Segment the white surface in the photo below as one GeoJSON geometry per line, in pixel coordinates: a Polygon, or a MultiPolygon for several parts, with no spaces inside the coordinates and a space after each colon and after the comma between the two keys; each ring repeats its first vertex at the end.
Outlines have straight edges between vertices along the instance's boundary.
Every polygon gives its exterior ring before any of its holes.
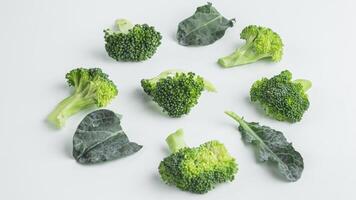
{"type": "Polygon", "coordinates": [[[178,45],[174,38],[178,22],[192,14],[197,6],[202,5],[206,1],[142,1],[134,0],[90,1],[2,0],[0,4],[0,56],[1,75],[0,82],[1,95],[0,112],[0,199],[5,200],[37,200],[89,199],[219,199],[325,199],[356,199],[354,189],[356,182],[356,131],[354,122],[356,109],[355,76],[355,6],[355,1],[319,1],[301,0],[292,2],[284,1],[264,1],[250,0],[212,1],[216,7],[225,17],[238,19],[236,26],[228,30],[225,36],[213,45],[197,48],[189,48],[178,45]],[[88,112],[83,112],[69,119],[67,124],[62,130],[54,130],[45,123],[46,116],[58,102],[70,93],[63,77],[67,71],[79,66],[90,67],[102,67],[118,85],[120,93],[108,108],[124,115],[122,124],[130,139],[145,146],[140,152],[127,158],[99,165],[85,166],[79,164],[71,157],[72,137],[77,125],[88,112]],[[232,183],[219,185],[216,189],[204,195],[194,195],[163,184],[158,177],[157,167],[162,158],[167,156],[167,148],[164,140],[167,134],[184,127],[187,143],[194,146],[211,139],[217,139],[224,143],[239,163],[240,169],[236,178],[232,183]],[[266,164],[257,164],[252,147],[243,143],[233,121],[222,113],[227,109],[235,111],[250,121],[257,121],[282,131],[304,157],[305,167],[302,177],[298,182],[288,183],[272,173],[266,164]],[[143,78],[151,77],[168,68],[179,68],[193,71],[211,80],[220,91],[216,94],[203,93],[199,103],[188,116],[178,119],[172,119],[157,111],[142,93],[139,82],[143,78]],[[313,81],[313,86],[309,93],[311,105],[300,123],[292,124],[275,121],[262,114],[248,100],[249,86],[257,79],[276,74],[285,69],[291,70],[296,78],[305,78],[313,81]],[[147,23],[155,26],[163,34],[163,41],[156,55],[150,60],[140,63],[120,63],[109,58],[104,50],[103,29],[111,25],[115,19],[123,17],[130,19],[135,23],[147,23]],[[239,32],[248,24],[264,25],[270,27],[280,34],[285,44],[285,57],[277,64],[261,62],[243,67],[230,69],[221,69],[216,63],[217,58],[232,52],[242,42],[239,38],[239,32]]]}

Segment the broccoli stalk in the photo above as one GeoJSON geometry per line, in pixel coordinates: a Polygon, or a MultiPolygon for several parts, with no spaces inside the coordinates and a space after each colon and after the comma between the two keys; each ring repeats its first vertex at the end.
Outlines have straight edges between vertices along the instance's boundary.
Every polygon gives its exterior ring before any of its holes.
{"type": "Polygon", "coordinates": [[[115,22],[115,28],[118,29],[114,32],[119,33],[127,34],[134,26],[129,20],[123,19],[117,19],[115,22]]]}
{"type": "Polygon", "coordinates": [[[63,126],[68,118],[73,115],[80,111],[94,106],[101,107],[105,106],[116,96],[118,92],[116,87],[114,83],[110,80],[109,80],[107,75],[97,68],[87,69],[81,68],[72,70],[66,74],[66,78],[69,86],[74,87],[73,93],[68,97],[61,101],[52,112],[48,115],[48,121],[55,125],[55,126],[59,128],[63,126]]]}
{"type": "Polygon", "coordinates": [[[63,126],[68,118],[81,110],[83,110],[92,106],[95,104],[94,98],[89,95],[87,95],[81,91],[75,91],[74,93],[60,102],[56,107],[50,114],[47,119],[57,127],[59,128],[63,126]]]}
{"type": "Polygon", "coordinates": [[[223,144],[217,141],[210,141],[203,144],[198,147],[188,147],[184,141],[184,134],[181,128],[167,137],[166,141],[172,154],[164,159],[159,166],[159,172],[163,181],[168,184],[173,185],[183,190],[201,194],[212,190],[217,184],[234,180],[234,177],[238,169],[237,164],[234,158],[230,156],[230,155],[223,144]]]}
{"type": "Polygon", "coordinates": [[[218,62],[222,67],[227,68],[252,63],[265,58],[270,59],[275,62],[277,62],[281,60],[283,52],[283,44],[281,39],[279,35],[268,28],[251,25],[243,29],[240,35],[240,38],[246,40],[245,44],[239,48],[231,54],[225,57],[219,58],[218,62]]]}
{"type": "Polygon", "coordinates": [[[167,137],[166,140],[167,143],[171,152],[174,153],[178,152],[181,149],[187,147],[187,146],[184,140],[184,134],[183,129],[178,129],[178,130],[167,137]]]}
{"type": "Polygon", "coordinates": [[[218,60],[218,63],[225,68],[233,67],[234,66],[238,66],[242,65],[256,62],[261,59],[270,56],[267,54],[256,54],[252,48],[252,42],[246,42],[246,44],[236,50],[236,51],[229,55],[218,60]]]}

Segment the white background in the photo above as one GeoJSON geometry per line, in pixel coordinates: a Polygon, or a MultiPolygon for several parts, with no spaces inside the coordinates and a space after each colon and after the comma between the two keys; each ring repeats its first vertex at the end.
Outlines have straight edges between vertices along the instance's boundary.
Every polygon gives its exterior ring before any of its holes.
{"type": "Polygon", "coordinates": [[[263,199],[355,199],[356,173],[356,133],[355,129],[356,95],[355,84],[356,4],[353,0],[317,1],[304,0],[292,1],[278,0],[268,1],[247,0],[213,1],[215,7],[227,18],[236,18],[237,24],[227,31],[223,38],[210,46],[189,48],[178,45],[175,38],[178,22],[193,14],[197,6],[203,5],[206,1],[161,1],[115,0],[108,1],[68,0],[53,1],[39,0],[1,0],[0,5],[0,92],[0,199],[57,200],[80,198],[89,200],[104,199],[263,199]],[[78,124],[89,111],[82,112],[69,119],[65,127],[60,130],[53,129],[44,121],[47,115],[59,101],[69,95],[70,91],[64,79],[65,73],[76,67],[101,67],[118,86],[120,93],[108,108],[123,115],[122,124],[130,139],[144,146],[142,150],[130,157],[98,165],[84,166],[77,163],[72,156],[72,138],[78,124]],[[235,180],[231,183],[219,185],[216,189],[204,195],[191,194],[166,185],[161,182],[157,171],[158,163],[169,154],[164,140],[168,134],[179,128],[184,128],[188,145],[195,146],[212,139],[217,139],[224,143],[230,152],[237,160],[240,168],[235,180]],[[252,146],[243,143],[234,122],[222,112],[227,109],[235,111],[249,121],[256,121],[282,131],[304,158],[305,168],[301,179],[294,183],[287,183],[267,165],[257,163],[252,146]],[[249,90],[252,83],[264,76],[270,77],[285,69],[292,71],[295,78],[312,79],[313,86],[309,93],[311,104],[302,121],[294,124],[276,121],[267,117],[249,102],[249,90]],[[142,78],[149,78],[168,68],[179,68],[200,74],[215,84],[219,93],[204,93],[190,114],[179,119],[172,119],[163,114],[143,93],[139,83],[142,78]],[[117,62],[107,56],[104,48],[103,29],[111,26],[116,18],[127,18],[136,23],[147,23],[156,27],[163,35],[162,44],[152,59],[139,63],[127,63],[117,62]],[[240,31],[249,24],[268,26],[281,35],[285,44],[284,59],[278,63],[260,62],[239,68],[223,69],[216,64],[217,59],[232,52],[235,48],[244,42],[238,38],[240,31]]]}

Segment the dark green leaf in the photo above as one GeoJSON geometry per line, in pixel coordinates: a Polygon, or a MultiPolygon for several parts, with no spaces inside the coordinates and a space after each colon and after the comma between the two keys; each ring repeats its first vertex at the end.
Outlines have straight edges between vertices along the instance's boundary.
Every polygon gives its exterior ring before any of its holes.
{"type": "Polygon", "coordinates": [[[179,44],[186,46],[194,45],[195,46],[202,46],[211,44],[222,37],[225,33],[226,29],[233,26],[235,20],[233,19],[229,20],[224,17],[213,7],[211,3],[208,4],[197,8],[197,9],[194,15],[180,22],[178,26],[177,37],[179,44]]]}
{"type": "Polygon", "coordinates": [[[73,140],[73,155],[76,160],[80,163],[86,164],[91,163],[97,163],[115,159],[127,156],[132,154],[140,150],[142,146],[135,143],[129,141],[127,136],[123,131],[120,122],[121,116],[116,114],[109,110],[101,109],[103,110],[98,110],[91,113],[86,116],[79,125],[74,135],[73,140]]]}
{"type": "Polygon", "coordinates": [[[263,162],[269,160],[276,162],[278,167],[279,172],[289,181],[297,181],[301,176],[304,166],[303,159],[299,152],[298,152],[293,148],[292,144],[287,141],[282,132],[278,131],[266,126],[262,126],[255,122],[247,122],[232,112],[226,112],[229,116],[236,120],[240,124],[239,129],[240,133],[241,132],[243,140],[246,142],[254,144],[257,149],[258,159],[263,162]]]}

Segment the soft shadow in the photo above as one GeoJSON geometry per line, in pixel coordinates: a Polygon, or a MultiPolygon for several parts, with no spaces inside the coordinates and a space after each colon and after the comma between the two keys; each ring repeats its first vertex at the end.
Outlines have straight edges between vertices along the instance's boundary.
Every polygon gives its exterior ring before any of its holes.
{"type": "Polygon", "coordinates": [[[42,121],[49,130],[54,131],[59,131],[60,129],[56,127],[51,123],[47,120],[48,115],[46,116],[45,117],[42,121]]]}
{"type": "Polygon", "coordinates": [[[141,102],[142,100],[142,105],[146,105],[145,106],[149,111],[158,115],[163,115],[167,116],[164,112],[163,114],[162,108],[160,108],[153,100],[152,102],[152,98],[145,93],[144,92],[142,89],[136,88],[134,91],[135,100],[136,99],[140,99],[141,102]]]}
{"type": "Polygon", "coordinates": [[[157,173],[153,173],[151,177],[151,179],[152,179],[154,183],[160,184],[164,184],[162,180],[161,179],[160,175],[157,173]]]}
{"type": "Polygon", "coordinates": [[[67,140],[64,145],[64,151],[65,155],[69,158],[74,159],[72,155],[72,140],[67,140]]]}
{"type": "Polygon", "coordinates": [[[162,146],[161,148],[161,152],[165,154],[163,155],[167,155],[167,156],[171,154],[171,153],[167,147],[166,146],[162,146]]]}
{"type": "Polygon", "coordinates": [[[174,32],[172,32],[169,34],[171,39],[177,43],[178,43],[178,41],[176,35],[178,33],[174,32]]]}
{"type": "Polygon", "coordinates": [[[265,111],[263,109],[259,103],[255,102],[251,102],[251,100],[249,96],[246,96],[244,99],[247,104],[253,104],[254,107],[257,113],[262,117],[266,117],[265,111]]]}
{"type": "Polygon", "coordinates": [[[153,184],[158,185],[160,188],[161,186],[161,189],[171,190],[172,192],[177,190],[177,188],[175,186],[171,185],[169,185],[163,182],[159,174],[160,173],[154,173],[151,175],[151,179],[153,183],[153,184]]]}
{"type": "Polygon", "coordinates": [[[68,84],[61,82],[63,83],[55,84],[54,84],[52,89],[50,89],[56,91],[60,90],[67,91],[71,91],[67,89],[69,88],[68,85],[68,84]]]}
{"type": "Polygon", "coordinates": [[[101,60],[109,63],[116,62],[118,62],[114,60],[114,59],[109,56],[105,50],[106,49],[99,48],[101,49],[96,49],[92,50],[91,55],[92,53],[93,57],[97,58],[101,60]]]}

